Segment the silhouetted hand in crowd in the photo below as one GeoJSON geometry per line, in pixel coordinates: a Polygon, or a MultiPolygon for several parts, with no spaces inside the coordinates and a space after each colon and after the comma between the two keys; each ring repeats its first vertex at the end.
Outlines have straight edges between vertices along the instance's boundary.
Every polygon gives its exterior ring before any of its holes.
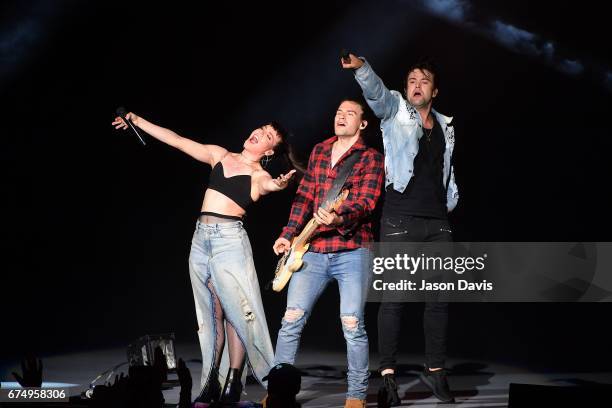
{"type": "Polygon", "coordinates": [[[128,389],[128,378],[122,371],[121,375],[116,375],[114,383],[106,385],[111,389],[112,393],[116,396],[116,398],[122,401],[127,397],[128,389]]]}
{"type": "Polygon", "coordinates": [[[117,407],[118,406],[125,406],[119,403],[119,401],[109,387],[105,385],[98,385],[94,387],[93,392],[91,399],[90,407],[95,408],[101,408],[111,406],[117,407]]]}
{"type": "Polygon", "coordinates": [[[159,407],[163,406],[164,402],[163,394],[161,390],[162,380],[158,369],[150,366],[133,366],[129,368],[128,383],[128,391],[127,406],[131,408],[140,407],[159,407]]]}
{"type": "Polygon", "coordinates": [[[128,377],[127,377],[122,371],[120,375],[118,374],[116,375],[113,383],[106,383],[107,386],[111,388],[118,389],[127,386],[128,377]]]}
{"type": "Polygon", "coordinates": [[[157,346],[154,351],[153,368],[154,366],[155,371],[160,377],[160,383],[167,381],[168,369],[166,358],[161,348],[162,347],[157,346]]]}
{"type": "Polygon", "coordinates": [[[41,360],[30,354],[21,360],[22,375],[20,375],[15,372],[12,373],[15,378],[19,384],[23,387],[41,387],[42,383],[42,372],[43,366],[41,360]]]}
{"type": "Polygon", "coordinates": [[[113,383],[106,383],[102,385],[95,386],[90,407],[94,408],[105,408],[109,407],[120,408],[127,407],[126,403],[128,392],[128,378],[122,372],[121,375],[116,375],[113,383]]]}
{"type": "Polygon", "coordinates": [[[191,408],[191,400],[192,378],[190,372],[185,363],[180,357],[178,363],[177,369],[177,373],[180,385],[180,395],[179,408],[191,408]]]}

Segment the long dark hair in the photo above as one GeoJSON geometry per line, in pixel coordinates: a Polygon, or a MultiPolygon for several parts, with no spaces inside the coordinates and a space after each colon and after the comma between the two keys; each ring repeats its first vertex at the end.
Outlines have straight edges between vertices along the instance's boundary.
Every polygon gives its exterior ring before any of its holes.
{"type": "Polygon", "coordinates": [[[297,174],[293,177],[293,180],[299,180],[299,176],[303,175],[305,168],[301,159],[297,156],[293,147],[290,142],[291,138],[291,134],[277,122],[273,121],[264,124],[263,126],[269,125],[276,131],[280,138],[280,142],[274,146],[274,154],[269,164],[264,167],[271,168],[270,164],[274,164],[274,167],[280,166],[280,172],[285,173],[293,169],[297,170],[297,174]]]}

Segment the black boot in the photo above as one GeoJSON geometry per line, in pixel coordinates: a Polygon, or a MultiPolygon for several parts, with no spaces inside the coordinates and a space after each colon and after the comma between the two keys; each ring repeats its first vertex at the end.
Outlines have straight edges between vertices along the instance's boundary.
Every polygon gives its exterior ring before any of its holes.
{"type": "Polygon", "coordinates": [[[225,384],[222,391],[220,401],[225,402],[239,402],[241,398],[241,395],[243,387],[241,380],[242,374],[242,368],[238,369],[230,368],[227,375],[225,384]]]}
{"type": "Polygon", "coordinates": [[[214,367],[211,371],[208,382],[194,402],[198,402],[207,403],[219,401],[221,393],[221,386],[219,382],[218,375],[218,368],[214,367]]]}
{"type": "Polygon", "coordinates": [[[395,379],[394,374],[388,374],[383,376],[383,383],[379,389],[377,399],[377,404],[378,408],[383,408],[399,406],[401,405],[401,400],[398,395],[397,386],[395,379]]]}
{"type": "Polygon", "coordinates": [[[421,381],[431,390],[436,398],[445,403],[454,403],[455,401],[450,391],[447,378],[447,373],[445,369],[430,371],[426,364],[423,372],[420,376],[421,381]]]}

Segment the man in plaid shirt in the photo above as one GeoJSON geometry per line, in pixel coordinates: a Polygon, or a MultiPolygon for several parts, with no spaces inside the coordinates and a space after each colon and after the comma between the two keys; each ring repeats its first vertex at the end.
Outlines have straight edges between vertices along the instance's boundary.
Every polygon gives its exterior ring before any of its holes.
{"type": "Polygon", "coordinates": [[[289,284],[286,312],[279,332],[275,355],[275,364],[294,363],[302,331],[316,301],[329,282],[334,278],[338,283],[340,298],[340,316],[347,347],[348,369],[348,389],[345,407],[365,407],[369,372],[368,359],[369,349],[364,320],[364,308],[369,280],[369,270],[365,267],[370,255],[367,245],[373,240],[371,214],[380,195],[384,176],[383,156],[374,149],[366,147],[360,135],[368,123],[363,117],[365,111],[363,103],[353,100],[343,100],[337,111],[334,123],[335,136],[316,145],[310,156],[307,170],[299,186],[291,209],[289,221],[274,245],[275,254],[283,253],[290,248],[290,239],[298,235],[312,216],[320,225],[303,260],[305,264],[301,270],[294,274],[289,284]],[[320,207],[345,159],[352,154],[360,155],[346,183],[350,189],[348,197],[336,212],[326,210],[320,207]]]}

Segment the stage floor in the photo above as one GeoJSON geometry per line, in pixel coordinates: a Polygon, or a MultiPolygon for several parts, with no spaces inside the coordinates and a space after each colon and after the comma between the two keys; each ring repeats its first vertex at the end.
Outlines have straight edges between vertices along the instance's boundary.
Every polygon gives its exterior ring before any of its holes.
{"type": "MultiPolygon", "coordinates": [[[[508,389],[510,383],[519,383],[549,385],[571,385],[587,383],[612,384],[612,372],[586,373],[537,373],[519,367],[485,361],[451,359],[447,366],[453,371],[448,380],[457,400],[457,404],[444,404],[445,407],[506,407],[508,403],[508,389]]],[[[343,407],[346,389],[344,372],[346,364],[344,353],[303,350],[298,355],[296,366],[310,374],[302,378],[302,390],[298,397],[304,408],[343,407]]],[[[60,383],[70,385],[71,395],[76,395],[85,390],[90,382],[101,373],[126,360],[126,348],[117,348],[43,357],[45,383],[60,383]]],[[[398,368],[398,380],[403,406],[425,408],[438,406],[437,401],[418,379],[422,356],[404,355],[399,360],[406,363],[398,368]]],[[[199,359],[199,347],[195,344],[176,344],[176,354],[185,360],[194,380],[192,395],[196,396],[199,391],[200,368],[199,359]]],[[[10,372],[20,370],[18,362],[3,362],[1,377],[3,389],[11,387],[12,377],[10,372]]],[[[244,399],[258,401],[265,395],[265,389],[249,380],[244,399]]],[[[374,372],[369,384],[368,407],[376,407],[376,395],[381,379],[374,372]]],[[[168,404],[178,402],[179,387],[164,391],[165,400],[168,404]]],[[[369,366],[374,370],[378,362],[377,355],[372,355],[369,366]]],[[[118,370],[127,372],[127,365],[118,370]]]]}

